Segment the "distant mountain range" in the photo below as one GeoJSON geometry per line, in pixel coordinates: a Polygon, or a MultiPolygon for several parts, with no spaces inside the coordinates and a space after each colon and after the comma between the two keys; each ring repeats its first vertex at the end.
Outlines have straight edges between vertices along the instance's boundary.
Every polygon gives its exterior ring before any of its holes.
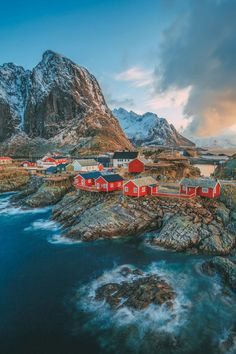
{"type": "Polygon", "coordinates": [[[43,55],[42,59],[36,67],[31,71],[11,63],[7,63],[0,66],[0,153],[8,152],[14,154],[22,155],[43,153],[53,149],[60,149],[71,152],[94,153],[118,150],[132,150],[136,146],[195,146],[192,142],[178,133],[176,129],[163,118],[159,118],[156,114],[148,112],[142,115],[121,108],[111,111],[107,105],[100,87],[95,77],[86,69],[76,64],[69,59],[48,49],[43,55]]]}
{"type": "Polygon", "coordinates": [[[48,145],[73,147],[79,150],[100,151],[123,149],[133,149],[132,145],[123,132],[117,120],[108,107],[98,83],[94,76],[89,73],[87,69],[79,66],[70,60],[52,51],[48,50],[44,53],[41,62],[31,71],[27,70],[12,63],[7,63],[0,67],[0,141],[2,149],[6,148],[11,151],[18,150],[23,144],[25,152],[27,146],[35,147],[48,145]]]}
{"type": "Polygon", "coordinates": [[[156,114],[148,112],[141,115],[136,113],[132,111],[128,111],[122,108],[114,109],[113,112],[114,116],[118,119],[121,126],[124,131],[133,144],[137,146],[159,146],[157,145],[166,146],[185,146],[189,147],[194,146],[193,142],[179,134],[173,125],[168,123],[168,121],[164,118],[159,118],[156,114]]]}

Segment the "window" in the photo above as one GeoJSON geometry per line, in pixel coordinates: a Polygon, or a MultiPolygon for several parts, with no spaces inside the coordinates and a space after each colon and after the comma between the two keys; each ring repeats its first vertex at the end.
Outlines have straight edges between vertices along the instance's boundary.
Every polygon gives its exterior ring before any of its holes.
{"type": "Polygon", "coordinates": [[[182,186],[182,191],[185,192],[186,192],[186,186],[182,186]]]}
{"type": "Polygon", "coordinates": [[[126,192],[128,192],[128,187],[125,187],[124,190],[126,192]]]}
{"type": "Polygon", "coordinates": [[[145,190],[145,187],[142,187],[142,192],[146,191],[145,190]]]}
{"type": "Polygon", "coordinates": [[[121,182],[118,182],[118,186],[121,186],[121,182]]]}
{"type": "Polygon", "coordinates": [[[139,192],[138,191],[138,188],[134,188],[133,191],[135,193],[139,192]]]}
{"type": "Polygon", "coordinates": [[[88,183],[91,183],[91,179],[88,179],[88,183]]]}
{"type": "Polygon", "coordinates": [[[106,188],[106,184],[103,184],[103,188],[106,188]]]}
{"type": "Polygon", "coordinates": [[[208,193],[209,189],[208,191],[208,188],[202,188],[202,192],[204,193],[208,193]]]}
{"type": "Polygon", "coordinates": [[[110,185],[111,188],[115,186],[114,185],[112,182],[110,185]]]}

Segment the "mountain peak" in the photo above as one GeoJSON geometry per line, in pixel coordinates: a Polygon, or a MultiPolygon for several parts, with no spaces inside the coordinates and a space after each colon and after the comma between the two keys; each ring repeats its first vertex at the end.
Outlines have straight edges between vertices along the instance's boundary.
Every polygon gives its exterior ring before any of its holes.
{"type": "Polygon", "coordinates": [[[46,62],[55,58],[62,58],[62,54],[61,56],[60,54],[49,49],[45,51],[42,56],[42,60],[45,62],[46,62]]]}
{"type": "Polygon", "coordinates": [[[113,109],[113,113],[119,121],[121,126],[129,138],[135,145],[140,146],[156,146],[160,145],[167,146],[179,146],[181,145],[192,146],[195,144],[192,143],[177,132],[173,125],[168,123],[165,118],[161,118],[156,114],[151,112],[147,112],[143,114],[139,114],[135,112],[131,111],[129,112],[122,108],[117,109],[113,109]]]}
{"type": "Polygon", "coordinates": [[[86,70],[65,57],[51,50],[47,50],[43,54],[42,61],[30,72],[11,63],[4,64],[0,69],[0,142],[3,142],[19,133],[19,131],[24,132],[31,139],[43,138],[54,144],[76,146],[89,150],[96,149],[103,151],[121,149],[132,149],[132,146],[120,127],[118,122],[107,106],[100,87],[95,77],[86,70]]]}

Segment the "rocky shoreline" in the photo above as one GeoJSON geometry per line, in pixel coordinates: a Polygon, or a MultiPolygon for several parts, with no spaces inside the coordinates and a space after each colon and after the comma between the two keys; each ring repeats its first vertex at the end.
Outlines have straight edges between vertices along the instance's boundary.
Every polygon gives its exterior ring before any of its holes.
{"type": "Polygon", "coordinates": [[[141,235],[152,231],[151,237],[146,238],[145,242],[153,247],[157,246],[181,252],[187,252],[215,255],[230,255],[236,244],[236,232],[235,207],[231,208],[225,201],[197,198],[190,200],[182,200],[175,198],[160,198],[149,196],[145,198],[131,198],[123,196],[120,192],[110,193],[94,193],[86,191],[75,191],[71,184],[59,185],[47,185],[43,179],[38,177],[32,177],[23,190],[12,198],[13,203],[27,208],[53,205],[52,218],[63,226],[64,236],[75,240],[88,241],[109,238],[141,235]]]}

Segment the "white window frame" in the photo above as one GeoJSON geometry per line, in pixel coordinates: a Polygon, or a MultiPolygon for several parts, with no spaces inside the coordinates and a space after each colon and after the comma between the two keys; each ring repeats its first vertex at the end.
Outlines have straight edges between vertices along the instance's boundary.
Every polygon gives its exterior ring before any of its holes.
{"type": "Polygon", "coordinates": [[[126,192],[128,192],[128,190],[129,190],[127,186],[124,188],[125,193],[126,192]]]}
{"type": "Polygon", "coordinates": [[[138,188],[136,187],[134,187],[133,190],[134,193],[137,193],[138,192],[138,188]]]}
{"type": "Polygon", "coordinates": [[[209,192],[209,188],[205,188],[207,187],[203,188],[202,186],[202,193],[208,193],[209,192]]]}

